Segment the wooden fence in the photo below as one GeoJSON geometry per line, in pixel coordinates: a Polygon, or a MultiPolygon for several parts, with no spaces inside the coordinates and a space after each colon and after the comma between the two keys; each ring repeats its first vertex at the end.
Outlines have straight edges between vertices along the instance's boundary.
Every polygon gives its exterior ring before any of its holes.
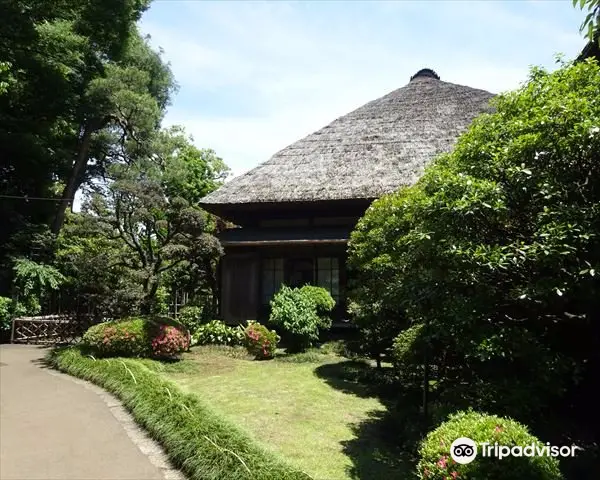
{"type": "Polygon", "coordinates": [[[32,317],[22,317],[13,319],[12,323],[11,338],[11,343],[44,344],[69,344],[78,341],[86,330],[93,324],[98,323],[99,320],[90,315],[81,315],[59,314],[57,315],[52,315],[32,317]]]}

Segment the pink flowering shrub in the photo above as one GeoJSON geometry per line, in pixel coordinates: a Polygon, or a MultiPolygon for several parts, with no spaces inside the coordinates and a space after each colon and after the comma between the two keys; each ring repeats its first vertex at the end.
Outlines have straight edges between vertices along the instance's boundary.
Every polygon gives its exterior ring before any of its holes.
{"type": "Polygon", "coordinates": [[[187,350],[190,344],[190,338],[187,333],[173,326],[161,325],[157,336],[153,339],[151,343],[153,355],[157,357],[173,357],[187,350]]]}
{"type": "Polygon", "coordinates": [[[558,480],[563,479],[557,459],[549,456],[510,456],[499,459],[493,456],[482,456],[480,444],[483,443],[524,447],[532,444],[544,446],[535,436],[531,435],[525,426],[511,419],[470,411],[456,413],[434,430],[430,432],[421,444],[419,452],[420,458],[417,468],[417,475],[420,480],[474,480],[483,479],[506,480],[522,479],[539,480],[558,480]],[[471,463],[459,464],[452,457],[450,449],[455,439],[465,437],[474,441],[477,446],[477,455],[471,463]]]}
{"type": "Polygon", "coordinates": [[[100,357],[113,357],[118,356],[129,357],[170,356],[179,353],[181,345],[185,345],[184,350],[189,346],[189,335],[184,327],[168,326],[169,319],[157,319],[130,318],[103,323],[90,327],[84,335],[81,344],[84,351],[89,354],[100,357]]]}
{"type": "Polygon", "coordinates": [[[271,359],[274,355],[280,338],[275,331],[270,330],[260,323],[249,321],[248,325],[244,331],[245,339],[245,345],[249,353],[259,359],[271,359]]]}
{"type": "Polygon", "coordinates": [[[140,318],[132,318],[116,321],[106,322],[90,327],[83,336],[82,342],[82,346],[90,353],[97,356],[145,356],[148,354],[150,342],[148,336],[148,329],[145,320],[140,318]]]}

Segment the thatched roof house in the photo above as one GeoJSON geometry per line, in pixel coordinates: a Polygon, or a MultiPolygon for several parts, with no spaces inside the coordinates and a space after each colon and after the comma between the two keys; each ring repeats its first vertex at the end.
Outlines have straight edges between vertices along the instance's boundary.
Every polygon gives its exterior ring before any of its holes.
{"type": "Polygon", "coordinates": [[[270,297],[282,282],[287,284],[316,283],[328,287],[343,308],[345,242],[351,229],[373,199],[416,181],[428,163],[439,154],[450,150],[458,137],[480,113],[490,111],[489,100],[494,95],[486,91],[442,81],[434,71],[424,68],[411,77],[408,84],[359,108],[278,152],[270,159],[247,173],[230,181],[203,199],[202,207],[243,227],[224,232],[221,237],[226,249],[222,270],[221,311],[226,320],[235,321],[261,317],[266,310],[270,297]]]}

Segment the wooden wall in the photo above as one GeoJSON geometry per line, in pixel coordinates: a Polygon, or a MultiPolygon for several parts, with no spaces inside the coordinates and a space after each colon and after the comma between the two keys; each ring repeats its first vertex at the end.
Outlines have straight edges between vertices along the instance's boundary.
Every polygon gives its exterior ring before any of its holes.
{"type": "Polygon", "coordinates": [[[229,253],[223,257],[221,265],[221,315],[227,323],[244,323],[248,320],[257,318],[258,310],[260,267],[259,256],[255,253],[229,253]]]}

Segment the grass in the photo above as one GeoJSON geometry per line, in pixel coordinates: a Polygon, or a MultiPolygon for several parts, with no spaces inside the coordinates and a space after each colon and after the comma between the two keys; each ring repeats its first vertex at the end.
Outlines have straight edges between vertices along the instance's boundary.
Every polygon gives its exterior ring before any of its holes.
{"type": "Polygon", "coordinates": [[[197,347],[184,356],[184,360],[174,365],[144,360],[145,365],[178,385],[186,392],[197,395],[203,402],[208,402],[228,421],[237,425],[264,448],[315,478],[329,480],[411,478],[412,465],[385,435],[389,433],[388,405],[362,385],[351,380],[357,373],[371,370],[365,363],[349,361],[331,353],[313,350],[302,354],[285,355],[280,352],[273,361],[252,361],[240,350],[215,347],[197,347]]]}
{"type": "Polygon", "coordinates": [[[119,358],[99,360],[83,356],[76,347],[51,351],[47,359],[49,364],[62,371],[93,382],[119,397],[138,423],[156,440],[162,445],[174,466],[180,469],[189,478],[195,480],[241,479],[268,480],[298,480],[310,478],[307,474],[285,462],[275,454],[267,450],[230,422],[210,408],[208,399],[201,400],[198,396],[184,393],[173,383],[160,376],[157,372],[179,371],[179,375],[189,374],[194,367],[185,362],[160,364],[155,362],[119,358]]]}

